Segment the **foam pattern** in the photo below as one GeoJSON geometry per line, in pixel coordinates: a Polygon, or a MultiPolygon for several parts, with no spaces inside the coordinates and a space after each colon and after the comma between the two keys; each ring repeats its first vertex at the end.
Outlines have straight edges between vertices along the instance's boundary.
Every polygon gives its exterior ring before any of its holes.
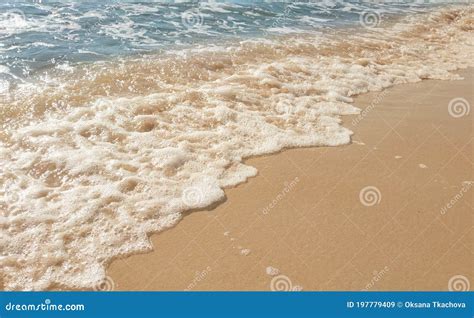
{"type": "Polygon", "coordinates": [[[42,290],[54,288],[92,288],[104,279],[106,266],[114,258],[147,251],[152,248],[147,235],[175,226],[184,211],[204,208],[225,198],[224,189],[241,183],[257,174],[256,169],[244,163],[244,158],[276,152],[288,147],[337,146],[350,143],[351,131],[341,125],[341,116],[359,113],[351,103],[354,95],[424,79],[460,79],[451,71],[473,65],[473,9],[469,8],[438,9],[434,13],[410,15],[383,28],[365,29],[361,28],[244,40],[220,47],[197,47],[155,55],[139,56],[47,69],[32,80],[15,85],[0,101],[0,222],[0,266],[5,288],[9,290],[42,290]]]}

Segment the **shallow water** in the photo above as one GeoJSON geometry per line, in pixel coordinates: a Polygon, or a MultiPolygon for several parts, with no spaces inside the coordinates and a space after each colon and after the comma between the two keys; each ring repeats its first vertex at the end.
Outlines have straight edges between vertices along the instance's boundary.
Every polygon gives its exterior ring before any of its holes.
{"type": "Polygon", "coordinates": [[[3,76],[0,103],[0,224],[1,268],[6,289],[92,288],[104,278],[106,265],[113,258],[151,249],[147,234],[160,231],[176,224],[185,210],[203,208],[224,198],[223,189],[239,184],[258,172],[252,167],[242,164],[244,158],[278,151],[286,147],[335,146],[350,143],[351,132],[341,125],[340,115],[359,113],[351,104],[354,95],[424,79],[459,79],[452,71],[473,65],[473,7],[468,5],[392,5],[374,6],[345,2],[317,3],[200,4],[112,3],[47,4],[0,5],[4,19],[0,21],[0,72],[3,76]]]}
{"type": "Polygon", "coordinates": [[[157,1],[63,1],[32,0],[28,1],[1,1],[0,6],[0,64],[8,67],[11,73],[23,78],[38,69],[56,66],[66,63],[103,60],[113,56],[123,56],[190,46],[188,45],[210,43],[218,46],[223,40],[249,38],[265,34],[272,35],[330,29],[346,26],[357,26],[362,17],[369,26],[393,16],[428,11],[441,5],[435,1],[409,1],[405,3],[375,4],[358,1],[315,1],[309,2],[243,1],[234,1],[202,3],[177,3],[157,1]]]}

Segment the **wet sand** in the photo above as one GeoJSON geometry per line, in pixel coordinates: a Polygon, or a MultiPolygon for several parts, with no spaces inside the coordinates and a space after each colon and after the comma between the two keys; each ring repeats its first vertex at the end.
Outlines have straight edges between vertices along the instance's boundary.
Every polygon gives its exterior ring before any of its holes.
{"type": "Polygon", "coordinates": [[[327,147],[287,150],[274,155],[250,159],[246,162],[259,170],[258,176],[235,188],[226,190],[226,201],[209,210],[190,213],[174,228],[152,236],[155,251],[114,261],[108,268],[109,281],[115,290],[270,290],[274,279],[273,288],[315,290],[448,290],[449,280],[456,275],[461,275],[472,284],[474,280],[473,184],[462,182],[473,181],[473,120],[474,90],[473,69],[460,71],[465,81],[428,81],[394,87],[384,92],[366,94],[357,98],[354,105],[366,110],[361,116],[346,116],[342,118],[344,126],[354,131],[352,144],[341,147],[327,147]],[[448,105],[454,98],[463,98],[469,102],[463,108],[470,113],[462,116],[463,100],[450,114],[448,105]],[[271,276],[265,272],[269,266],[278,269],[279,276],[271,276]]]}

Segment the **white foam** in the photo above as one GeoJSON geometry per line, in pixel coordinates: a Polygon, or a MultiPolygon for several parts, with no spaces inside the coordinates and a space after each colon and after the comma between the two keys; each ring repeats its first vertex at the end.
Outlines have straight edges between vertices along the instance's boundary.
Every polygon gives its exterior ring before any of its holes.
{"type": "Polygon", "coordinates": [[[0,95],[5,94],[9,91],[10,87],[10,82],[9,82],[5,80],[0,79],[0,95]]]}
{"type": "Polygon", "coordinates": [[[51,14],[47,15],[26,15],[22,10],[13,8],[0,13],[0,38],[7,37],[25,32],[31,31],[42,32],[65,31],[80,30],[81,26],[77,23],[60,14],[57,9],[51,7],[51,14]]]}
{"type": "MultiPolygon", "coordinates": [[[[433,22],[422,16],[390,29],[343,35],[341,39],[336,34],[244,41],[225,48],[198,49],[164,56],[150,56],[78,66],[64,70],[50,70],[40,76],[38,82],[22,83],[9,92],[10,100],[0,99],[0,123],[4,129],[0,134],[0,220],[1,266],[6,290],[40,290],[59,285],[68,288],[91,288],[104,279],[106,266],[113,258],[152,249],[147,235],[173,226],[181,219],[183,211],[202,208],[224,199],[223,188],[234,186],[257,174],[256,169],[243,163],[246,157],[276,152],[286,147],[335,146],[349,143],[352,132],[342,126],[340,116],[359,112],[351,103],[354,95],[429,78],[438,79],[459,79],[449,71],[472,65],[472,28],[464,27],[473,11],[467,11],[457,19],[443,24],[440,17],[433,22]],[[431,23],[435,25],[427,31],[419,32],[418,28],[431,23]]],[[[122,36],[129,36],[127,29],[122,36]]]]}
{"type": "Polygon", "coordinates": [[[244,256],[248,256],[251,252],[251,250],[249,249],[241,249],[240,252],[240,254],[244,256]]]}
{"type": "Polygon", "coordinates": [[[273,28],[268,28],[267,31],[270,32],[280,34],[291,34],[296,33],[294,34],[301,33],[307,33],[307,31],[296,28],[290,27],[271,27],[273,28]]]}
{"type": "Polygon", "coordinates": [[[266,274],[270,276],[275,276],[280,274],[280,273],[279,269],[275,268],[271,266],[270,266],[266,268],[266,274]]]}
{"type": "Polygon", "coordinates": [[[302,291],[303,289],[303,287],[299,285],[294,285],[292,291],[302,291]]]}

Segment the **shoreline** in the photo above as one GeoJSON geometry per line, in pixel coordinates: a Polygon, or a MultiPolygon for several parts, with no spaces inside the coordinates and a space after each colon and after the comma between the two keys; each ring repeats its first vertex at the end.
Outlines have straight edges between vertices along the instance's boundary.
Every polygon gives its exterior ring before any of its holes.
{"type": "MultiPolygon", "coordinates": [[[[281,234],[292,236],[292,231],[285,231],[284,221],[294,221],[303,211],[285,215],[287,210],[309,209],[309,201],[318,200],[318,205],[323,199],[321,193],[313,192],[308,196],[301,198],[301,194],[307,194],[308,178],[288,171],[288,166],[299,172],[303,171],[297,166],[303,162],[327,161],[323,158],[330,153],[338,162],[326,165],[334,169],[349,159],[339,157],[338,153],[349,152],[360,156],[369,145],[363,141],[383,126],[382,122],[374,123],[380,115],[374,116],[377,112],[389,112],[400,120],[402,109],[423,105],[429,98],[462,95],[473,105],[474,67],[454,72],[463,76],[465,80],[424,80],[420,82],[398,85],[379,92],[366,93],[355,97],[354,105],[362,109],[360,115],[342,115],[342,126],[354,131],[351,144],[333,147],[309,147],[284,149],[277,153],[248,158],[242,162],[258,169],[258,174],[235,187],[223,189],[227,197],[204,210],[193,210],[185,212],[181,221],[175,226],[162,232],[151,234],[150,239],[154,247],[152,251],[115,259],[108,265],[106,281],[94,290],[270,290],[272,279],[284,277],[282,285],[305,290],[446,290],[446,275],[438,280],[431,278],[414,288],[409,287],[404,277],[409,271],[409,266],[402,274],[398,273],[391,283],[377,283],[396,271],[379,259],[375,260],[371,278],[360,269],[365,265],[362,261],[334,270],[333,265],[340,263],[342,252],[332,251],[338,257],[336,261],[303,273],[312,268],[302,260],[303,266],[290,257],[278,255],[273,251],[266,253],[264,249],[272,244],[271,238],[265,238],[265,232],[276,239],[281,234]],[[263,224],[262,219],[251,224],[242,219],[237,210],[253,208],[252,214],[269,219],[273,229],[263,226],[264,234],[253,233],[247,238],[248,232],[263,224]],[[240,262],[250,271],[254,280],[239,281],[235,261],[240,262]],[[409,106],[400,107],[396,99],[406,92],[411,93],[409,106]],[[319,279],[323,274],[331,278],[322,286],[312,285],[310,275],[319,279]],[[348,282],[335,275],[342,272],[347,275],[350,270],[348,282]],[[217,255],[223,250],[223,255],[214,262],[204,261],[217,255]],[[178,257],[180,269],[170,266],[178,257]],[[361,278],[364,274],[365,287],[361,285],[361,278]],[[236,224],[229,224],[220,220],[228,220],[236,224]],[[279,261],[262,262],[271,258],[279,261]],[[210,248],[210,253],[205,252],[203,247],[210,248]],[[159,275],[153,274],[154,269],[158,269],[159,275]],[[263,199],[258,198],[257,192],[262,194],[263,199]],[[413,96],[419,90],[423,93],[413,96]],[[375,124],[370,128],[367,122],[375,124]],[[216,267],[215,262],[223,262],[216,267]],[[260,242],[255,249],[256,240],[260,242]],[[194,246],[198,252],[191,250],[194,246]],[[270,220],[276,214],[275,220],[270,220]]],[[[362,235],[370,225],[361,226],[355,223],[349,214],[343,213],[342,222],[337,222],[338,216],[329,214],[345,209],[347,199],[343,193],[336,193],[341,202],[325,202],[323,206],[334,210],[322,213],[324,222],[315,233],[296,231],[291,245],[302,242],[301,250],[307,252],[311,242],[318,242],[317,249],[321,248],[325,241],[330,242],[339,233],[345,235],[346,242],[352,246],[358,245],[353,240],[355,233],[344,233],[345,226],[352,223],[362,235]],[[325,240],[322,233],[331,234],[325,240]]],[[[443,194],[444,201],[437,197],[440,215],[445,216],[452,209],[459,209],[468,220],[469,208],[473,206],[471,190],[473,183],[456,185],[451,185],[451,198],[443,194]],[[471,195],[471,202],[463,202],[462,197],[471,195]]],[[[471,227],[453,244],[458,250],[451,252],[461,257],[460,265],[472,280],[474,273],[468,268],[473,265],[469,259],[474,253],[474,247],[468,238],[474,238],[474,229],[472,220],[463,225],[471,227]]],[[[438,103],[437,114],[430,112],[426,115],[448,122],[463,123],[463,128],[454,127],[456,136],[463,133],[472,113],[454,119],[448,112],[448,103],[438,103]]],[[[315,188],[315,182],[323,182],[324,190],[333,186],[331,191],[336,190],[340,180],[334,186],[327,177],[333,172],[318,168],[323,178],[309,183],[315,188]]],[[[473,130],[472,125],[467,136],[468,144],[458,143],[464,156],[472,154],[473,130]]],[[[395,222],[395,228],[389,230],[387,236],[395,236],[401,233],[405,223],[395,222]]],[[[429,171],[430,165],[420,164],[412,172],[429,171]]],[[[378,252],[363,251],[366,255],[381,253],[383,259],[389,257],[376,245],[378,252]]],[[[405,156],[396,155],[390,165],[405,161],[405,156]]],[[[404,239],[397,237],[394,243],[398,251],[404,243],[404,239]]],[[[383,154],[383,158],[390,159],[375,146],[368,152],[383,154]]],[[[73,290],[56,285],[48,290],[73,290]]],[[[465,220],[452,220],[448,222],[460,226],[465,220]]],[[[377,224],[382,221],[373,217],[367,221],[377,224]]],[[[403,146],[397,145],[398,153],[404,153],[403,146]]],[[[409,190],[397,188],[398,192],[406,194],[409,190]]],[[[390,242],[384,242],[381,246],[391,248],[390,242]]],[[[472,173],[464,179],[474,181],[472,173]]],[[[359,164],[371,166],[362,160],[359,164]]],[[[386,122],[387,118],[383,115],[381,120],[386,122]]],[[[417,115],[416,121],[424,120],[417,115]]],[[[421,138],[422,130],[416,137],[421,138]]],[[[373,263],[368,260],[365,266],[373,263]]],[[[355,167],[350,170],[354,174],[355,167]]]]}
{"type": "MultiPolygon", "coordinates": [[[[64,59],[27,60],[25,51],[18,51],[18,62],[0,69],[8,75],[0,85],[0,107],[2,174],[2,226],[6,231],[0,241],[3,247],[1,288],[11,290],[129,289],[226,290],[290,289],[297,290],[341,288],[337,279],[348,266],[367,282],[365,289],[378,288],[378,281],[395,272],[391,264],[405,253],[392,254],[393,240],[384,238],[385,245],[376,240],[377,234],[398,226],[407,238],[427,223],[424,217],[435,204],[442,206],[433,222],[451,234],[465,233],[465,208],[473,209],[466,197],[473,183],[465,171],[472,171],[471,139],[472,67],[467,82],[391,87],[430,79],[453,80],[462,78],[453,71],[474,66],[471,57],[472,6],[425,7],[401,12],[399,6],[386,6],[374,15],[367,14],[364,5],[336,8],[335,24],[355,23],[363,32],[313,28],[314,4],[303,5],[288,16],[281,6],[265,6],[278,21],[280,14],[295,22],[276,26],[261,14],[262,23],[245,23],[248,19],[241,9],[211,16],[240,21],[248,27],[226,26],[223,33],[218,19],[206,19],[201,40],[237,31],[255,30],[263,34],[280,33],[274,39],[268,36],[216,47],[203,46],[191,39],[194,49],[153,57],[128,55],[116,63],[99,58],[75,65],[83,43],[95,28],[105,29],[93,42],[107,39],[107,47],[92,45],[86,54],[132,51],[155,42],[161,35],[178,45],[194,31],[185,19],[158,35],[155,22],[186,16],[181,7],[170,7],[172,15],[153,10],[154,20],[142,8],[135,16],[135,7],[106,6],[99,24],[78,21],[74,42],[64,59]],[[131,23],[126,29],[138,37],[116,38],[118,13],[142,21],[151,33],[140,35],[131,23]],[[366,242],[383,262],[357,265],[353,249],[367,250],[366,242]],[[56,66],[42,76],[29,72],[47,65],[56,66]],[[390,24],[389,12],[400,13],[399,23],[390,24]],[[16,71],[23,70],[25,81],[12,81],[16,71]],[[361,115],[352,102],[357,95],[363,109],[361,115]],[[442,172],[447,164],[459,159],[446,176],[442,172]],[[367,280],[366,267],[377,266],[367,280]],[[126,278],[138,270],[141,277],[126,278]],[[311,34],[304,32],[307,24],[311,24],[311,34]],[[147,256],[135,263],[137,254],[147,256]],[[122,259],[129,269],[119,268],[122,259]],[[351,141],[352,129],[358,137],[351,141]],[[102,282],[110,266],[110,276],[102,282]]],[[[28,41],[28,29],[66,22],[51,11],[9,15],[26,23],[22,28],[11,30],[16,40],[37,47],[28,41]]],[[[43,57],[53,54],[72,39],[62,37],[63,28],[49,30],[40,45],[50,46],[43,57]]],[[[67,18],[81,17],[85,11],[78,10],[67,18]]],[[[316,18],[316,25],[327,25],[316,18]]]]}
{"type": "Polygon", "coordinates": [[[318,147],[287,149],[275,154],[256,157],[244,161],[260,171],[257,176],[234,188],[225,189],[226,200],[203,211],[189,213],[173,228],[151,236],[154,248],[152,252],[115,260],[108,268],[108,277],[116,290],[268,290],[273,278],[285,278],[286,286],[308,290],[445,290],[450,277],[461,271],[473,280],[472,261],[473,248],[468,238],[473,236],[472,218],[469,224],[469,203],[462,199],[443,213],[439,213],[463,186],[463,182],[473,180],[472,174],[463,176],[462,171],[471,171],[468,159],[472,150],[472,129],[469,125],[470,114],[456,118],[448,113],[449,101],[461,95],[472,105],[473,68],[458,71],[465,79],[461,81],[446,81],[432,80],[396,86],[380,92],[364,94],[356,97],[354,105],[362,109],[361,115],[342,116],[343,126],[353,130],[352,144],[338,147],[318,147]],[[449,159],[438,143],[451,148],[458,147],[457,157],[449,159]],[[444,254],[459,256],[457,264],[449,265],[444,254]],[[428,188],[433,194],[413,195],[418,188],[428,188]],[[447,176],[433,169],[442,168],[454,170],[447,176]],[[439,233],[447,234],[450,244],[441,242],[439,233]],[[363,197],[371,201],[375,194],[376,203],[361,204],[363,197]],[[320,161],[322,165],[309,171],[305,168],[320,161]],[[344,184],[345,174],[351,175],[352,184],[344,184]],[[416,230],[429,222],[427,228],[418,236],[416,230]],[[427,206],[438,207],[436,215],[428,211],[427,206]],[[409,106],[400,105],[408,97],[409,106]],[[420,267],[428,272],[420,276],[420,267]],[[422,236],[427,242],[418,242],[422,236]],[[449,162],[459,160],[455,166],[449,162]],[[390,215],[395,209],[396,217],[390,215]],[[363,194],[364,186],[368,192],[363,194]]]}

